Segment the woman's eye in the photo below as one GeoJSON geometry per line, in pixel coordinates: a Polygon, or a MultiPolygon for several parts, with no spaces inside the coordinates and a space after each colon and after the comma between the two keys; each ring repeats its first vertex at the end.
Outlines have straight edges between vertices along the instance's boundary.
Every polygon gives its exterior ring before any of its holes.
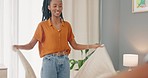
{"type": "Polygon", "coordinates": [[[58,7],[55,5],[53,5],[53,7],[58,7]]]}

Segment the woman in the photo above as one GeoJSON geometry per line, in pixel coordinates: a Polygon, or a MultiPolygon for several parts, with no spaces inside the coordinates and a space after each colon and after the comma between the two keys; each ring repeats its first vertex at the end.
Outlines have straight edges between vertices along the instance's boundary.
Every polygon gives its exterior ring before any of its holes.
{"type": "Polygon", "coordinates": [[[22,49],[29,50],[33,48],[38,41],[39,45],[39,49],[40,57],[43,57],[43,61],[41,73],[41,78],[70,78],[69,60],[68,57],[69,54],[71,49],[70,48],[68,44],[69,42],[73,49],[80,50],[88,49],[93,48],[97,48],[100,46],[99,44],[85,45],[80,44],[76,43],[70,24],[66,21],[64,21],[62,14],[63,7],[62,0],[44,0],[42,10],[43,13],[42,22],[40,22],[31,41],[28,44],[24,45],[14,45],[13,47],[18,49],[22,49]]]}

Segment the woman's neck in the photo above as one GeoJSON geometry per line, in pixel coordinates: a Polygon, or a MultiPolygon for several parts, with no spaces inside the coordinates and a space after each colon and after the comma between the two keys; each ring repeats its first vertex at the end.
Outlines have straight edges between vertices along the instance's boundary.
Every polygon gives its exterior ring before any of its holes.
{"type": "Polygon", "coordinates": [[[61,18],[59,17],[51,17],[51,20],[53,24],[57,24],[61,23],[61,18]]]}

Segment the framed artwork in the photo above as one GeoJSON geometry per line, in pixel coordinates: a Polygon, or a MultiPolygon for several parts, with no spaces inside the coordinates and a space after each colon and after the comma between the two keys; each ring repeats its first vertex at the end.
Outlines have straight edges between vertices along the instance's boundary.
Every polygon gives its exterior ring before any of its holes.
{"type": "Polygon", "coordinates": [[[144,12],[148,11],[148,0],[132,0],[132,13],[140,12],[144,12]]]}

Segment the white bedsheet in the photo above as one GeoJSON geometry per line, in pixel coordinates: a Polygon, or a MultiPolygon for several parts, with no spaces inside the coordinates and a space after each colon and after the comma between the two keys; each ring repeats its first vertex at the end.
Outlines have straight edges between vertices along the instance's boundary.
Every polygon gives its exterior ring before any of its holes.
{"type": "Polygon", "coordinates": [[[96,50],[89,58],[84,64],[75,76],[74,78],[109,78],[110,75],[112,75],[116,74],[116,72],[114,68],[111,60],[109,56],[105,47],[101,47],[103,48],[97,48],[96,50]]]}

